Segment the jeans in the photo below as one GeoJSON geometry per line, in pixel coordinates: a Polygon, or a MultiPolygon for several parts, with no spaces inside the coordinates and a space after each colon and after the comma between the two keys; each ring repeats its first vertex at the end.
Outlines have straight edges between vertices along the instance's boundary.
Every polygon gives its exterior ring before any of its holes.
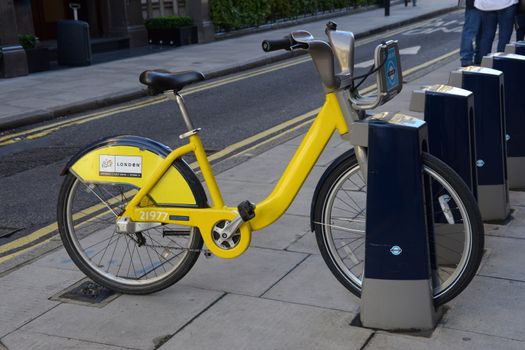
{"type": "Polygon", "coordinates": [[[483,57],[491,52],[493,42],[498,24],[499,26],[499,33],[497,49],[498,52],[503,52],[507,43],[509,43],[513,30],[513,24],[517,8],[516,4],[511,6],[497,11],[482,11],[482,28],[480,40],[480,53],[483,57]]]}
{"type": "Polygon", "coordinates": [[[465,11],[465,17],[463,29],[460,46],[460,58],[462,66],[465,66],[473,64],[480,64],[482,56],[479,51],[479,46],[481,30],[481,20],[482,16],[481,11],[475,8],[467,8],[465,11]],[[474,39],[475,40],[475,50],[473,44],[474,39]]]}
{"type": "Polygon", "coordinates": [[[412,0],[413,7],[414,6],[416,6],[416,0],[412,0]]]}
{"type": "Polygon", "coordinates": [[[517,26],[516,35],[516,40],[519,41],[523,41],[525,36],[525,14],[521,14],[517,16],[516,17],[516,22],[517,26]]]}

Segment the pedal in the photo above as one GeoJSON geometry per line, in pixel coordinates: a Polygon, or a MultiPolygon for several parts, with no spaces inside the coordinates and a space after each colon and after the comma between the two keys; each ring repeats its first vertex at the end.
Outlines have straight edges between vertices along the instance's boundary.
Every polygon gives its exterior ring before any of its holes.
{"type": "Polygon", "coordinates": [[[248,221],[254,218],[255,216],[255,210],[256,206],[252,203],[251,202],[247,200],[240,203],[237,208],[240,216],[244,222],[248,221]]]}

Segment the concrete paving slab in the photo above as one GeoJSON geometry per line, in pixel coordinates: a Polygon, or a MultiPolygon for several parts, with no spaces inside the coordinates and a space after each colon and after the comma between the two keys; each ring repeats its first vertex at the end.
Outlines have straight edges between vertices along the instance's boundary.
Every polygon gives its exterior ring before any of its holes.
{"type": "Polygon", "coordinates": [[[270,194],[274,184],[262,183],[256,183],[254,182],[250,183],[243,181],[232,181],[224,179],[218,179],[217,181],[225,202],[228,205],[236,205],[245,200],[249,200],[254,203],[260,202],[262,200],[270,194]]]}
{"type": "Polygon", "coordinates": [[[78,271],[79,270],[69,256],[68,256],[66,251],[62,248],[48,254],[44,256],[38,260],[38,266],[57,269],[63,270],[78,271]]]}
{"type": "Polygon", "coordinates": [[[178,349],[190,350],[195,349],[237,350],[246,349],[252,350],[261,349],[328,349],[332,350],[343,349],[347,350],[360,349],[373,331],[350,326],[353,315],[350,313],[307,306],[236,295],[227,295],[206,312],[195,320],[160,348],[161,350],[178,349]]]}
{"type": "Polygon", "coordinates": [[[293,156],[295,149],[286,144],[282,144],[247,161],[234,168],[220,174],[216,178],[232,181],[237,180],[247,182],[264,183],[273,184],[277,182],[284,171],[289,162],[293,156]]]}
{"type": "Polygon", "coordinates": [[[525,225],[525,208],[524,208],[520,206],[512,206],[513,211],[511,214],[511,219],[512,219],[509,223],[509,227],[512,226],[520,226],[525,225]]]}
{"type": "Polygon", "coordinates": [[[497,237],[486,237],[485,244],[491,251],[483,266],[479,272],[480,275],[508,279],[525,282],[525,272],[524,268],[525,264],[525,239],[521,239],[497,237]]]}
{"type": "MultiPolygon", "coordinates": [[[[314,167],[304,183],[302,188],[304,189],[308,189],[315,190],[320,179],[325,172],[327,168],[328,167],[322,166],[316,166],[318,165],[314,166],[314,167]]],[[[327,148],[327,152],[329,152],[333,149],[327,148]]],[[[337,156],[339,155],[338,153],[337,156]]]]}
{"type": "Polygon", "coordinates": [[[0,303],[0,338],[15,330],[57,306],[58,302],[48,300],[47,298],[82,278],[83,274],[78,271],[68,271],[29,265],[7,275],[0,279],[0,295],[3,299],[0,303]]]}
{"type": "Polygon", "coordinates": [[[136,349],[153,349],[160,339],[173,334],[221,297],[223,293],[176,285],[155,294],[143,296],[122,295],[103,308],[99,308],[70,304],[62,304],[20,329],[22,333],[30,332],[65,338],[70,338],[89,342],[95,339],[98,343],[136,349]]]}
{"type": "Polygon", "coordinates": [[[326,167],[332,164],[333,161],[342,154],[352,148],[352,146],[349,142],[344,140],[338,135],[333,136],[330,143],[320,157],[316,164],[317,166],[326,167]]]}
{"type": "MultiPolygon", "coordinates": [[[[9,349],[20,349],[43,350],[47,350],[51,349],[58,350],[76,350],[80,349],[87,350],[112,350],[131,349],[129,348],[117,347],[112,345],[93,342],[89,342],[75,339],[52,336],[44,334],[27,332],[28,333],[16,332],[2,339],[8,350],[9,349]]],[[[1,345],[0,350],[2,350],[1,345]]]]}
{"type": "Polygon", "coordinates": [[[525,225],[520,225],[518,224],[514,225],[510,224],[503,232],[505,237],[510,237],[514,238],[525,239],[525,225]]]}
{"type": "MultiPolygon", "coordinates": [[[[303,186],[290,206],[286,212],[290,214],[306,216],[310,216],[311,208],[311,204],[316,185],[318,181],[314,177],[310,178],[307,181],[303,186]]],[[[320,169],[319,167],[315,170],[320,169]]]]}
{"type": "Polygon", "coordinates": [[[283,250],[302,237],[309,231],[309,217],[285,214],[277,221],[270,226],[262,230],[258,231],[252,233],[252,238],[251,247],[269,248],[272,249],[283,250]]]}
{"type": "Polygon", "coordinates": [[[304,133],[303,135],[298,136],[288,141],[286,144],[292,147],[293,147],[297,148],[300,144],[302,141],[304,137],[304,133]]]}
{"type": "MultiPolygon", "coordinates": [[[[325,150],[339,148],[340,146],[347,145],[348,147],[352,147],[352,146],[348,141],[344,140],[340,134],[336,131],[335,131],[325,148],[325,150]]],[[[286,143],[289,146],[296,148],[299,146],[305,135],[301,135],[286,143]]],[[[326,166],[326,164],[320,164],[318,161],[317,165],[326,166]]],[[[323,152],[323,154],[325,153],[327,152],[323,152]]],[[[305,132],[306,134],[306,129],[305,132]]]]}
{"type": "MultiPolygon", "coordinates": [[[[445,315],[442,323],[444,327],[461,331],[473,332],[490,336],[525,341],[525,332],[523,332],[523,310],[525,310],[525,283],[497,278],[477,276],[473,280],[461,295],[448,304],[450,308],[445,315]],[[516,312],[513,310],[521,310],[516,312]]],[[[505,347],[494,347],[500,349],[505,347]]]]}
{"type": "Polygon", "coordinates": [[[250,247],[241,257],[234,259],[222,259],[215,257],[208,259],[200,259],[184,279],[180,283],[194,287],[253,296],[260,296],[291,271],[306,258],[305,254],[250,247]]]}
{"type": "Polygon", "coordinates": [[[40,109],[46,109],[50,106],[51,106],[58,101],[54,101],[54,97],[49,100],[41,96],[36,95],[36,97],[25,96],[24,98],[20,99],[14,99],[9,101],[8,104],[11,106],[15,107],[22,108],[28,105],[31,106],[38,106],[42,108],[40,109]]]}
{"type": "Polygon", "coordinates": [[[320,254],[320,252],[316,240],[315,233],[310,231],[301,238],[295,242],[286,249],[289,251],[296,252],[300,252],[310,254],[320,254]]]}
{"type": "Polygon", "coordinates": [[[513,208],[516,206],[523,208],[525,205],[525,191],[509,191],[509,196],[511,207],[513,208]]]}
{"type": "Polygon", "coordinates": [[[29,110],[30,112],[37,111],[39,110],[35,109],[28,109],[26,106],[25,108],[17,106],[13,106],[6,103],[2,105],[2,109],[0,112],[0,118],[7,118],[13,115],[27,112],[29,110]]]}
{"type": "Polygon", "coordinates": [[[464,332],[443,328],[437,328],[430,339],[425,338],[382,332],[377,332],[366,346],[366,350],[417,350],[421,349],[430,350],[465,350],[469,349],[476,350],[486,350],[501,349],[516,350],[525,348],[525,343],[519,341],[498,337],[491,337],[486,335],[470,332],[464,332]]]}
{"type": "Polygon", "coordinates": [[[512,221],[505,224],[498,225],[492,224],[484,224],[485,232],[485,236],[491,236],[512,238],[525,239],[525,225],[521,224],[512,225],[512,221]]]}
{"type": "Polygon", "coordinates": [[[320,255],[310,256],[295,269],[267,292],[263,296],[264,298],[314,306],[331,309],[350,312],[357,315],[359,307],[359,299],[351,294],[333,275],[320,255]],[[301,289],[301,293],[296,292],[301,289]]]}

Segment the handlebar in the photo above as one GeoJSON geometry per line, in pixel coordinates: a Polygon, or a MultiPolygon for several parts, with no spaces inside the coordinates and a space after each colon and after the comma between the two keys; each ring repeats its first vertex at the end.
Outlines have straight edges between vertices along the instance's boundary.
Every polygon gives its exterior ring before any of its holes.
{"type": "Polygon", "coordinates": [[[281,39],[267,40],[263,40],[262,45],[262,47],[263,51],[268,52],[285,49],[283,50],[291,50],[291,46],[295,45],[294,41],[290,35],[287,36],[281,39]]]}
{"type": "Polygon", "coordinates": [[[293,35],[288,35],[281,39],[267,40],[263,40],[262,47],[263,51],[268,52],[280,50],[285,50],[290,51],[296,49],[308,49],[308,45],[304,43],[298,42],[291,36],[293,35]]]}
{"type": "MultiPolygon", "coordinates": [[[[294,38],[292,33],[280,39],[267,40],[263,40],[262,45],[262,49],[266,52],[270,52],[284,49],[289,51],[296,48],[299,49],[308,49],[308,45],[302,42],[297,42],[294,38]]],[[[335,22],[329,21],[326,26],[326,30],[327,36],[330,31],[337,31],[337,25],[335,22]]],[[[306,33],[310,36],[312,34],[306,33]]]]}
{"type": "Polygon", "coordinates": [[[322,82],[327,91],[347,90],[350,94],[349,99],[353,110],[373,109],[394,97],[401,89],[402,79],[397,41],[384,42],[377,46],[374,55],[374,69],[359,77],[354,76],[354,54],[355,42],[354,35],[350,32],[341,31],[337,30],[337,25],[333,22],[328,22],[325,33],[328,37],[328,41],[315,39],[311,33],[303,30],[295,31],[283,38],[272,40],[263,40],[262,49],[266,52],[281,50],[288,50],[305,49],[310,54],[320,76],[322,82]],[[354,85],[355,79],[364,78],[374,73],[376,74],[377,88],[377,97],[368,96],[364,97],[359,94],[358,88],[360,84],[354,85]],[[335,67],[336,58],[341,70],[336,74],[335,67]],[[387,59],[389,64],[386,68],[387,59]]]}

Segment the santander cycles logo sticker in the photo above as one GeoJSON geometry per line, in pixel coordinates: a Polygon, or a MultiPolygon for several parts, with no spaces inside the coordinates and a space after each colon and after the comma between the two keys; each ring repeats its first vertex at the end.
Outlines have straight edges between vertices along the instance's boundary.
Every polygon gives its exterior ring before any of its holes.
{"type": "Polygon", "coordinates": [[[393,255],[397,256],[401,254],[402,252],[402,251],[401,247],[400,247],[396,245],[392,247],[391,247],[390,251],[393,255]]]}

